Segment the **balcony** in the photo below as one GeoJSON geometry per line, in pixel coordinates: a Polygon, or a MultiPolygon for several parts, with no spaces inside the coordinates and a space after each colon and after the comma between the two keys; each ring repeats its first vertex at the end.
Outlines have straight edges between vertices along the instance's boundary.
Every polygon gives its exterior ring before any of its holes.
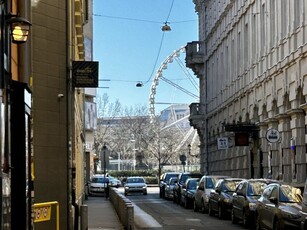
{"type": "Polygon", "coordinates": [[[201,110],[200,103],[191,103],[189,107],[190,107],[190,115],[189,117],[190,125],[197,129],[202,128],[202,126],[204,119],[204,114],[201,110]]]}
{"type": "Polygon", "coordinates": [[[195,41],[188,43],[186,47],[186,65],[187,67],[192,69],[196,74],[199,74],[200,68],[201,70],[204,64],[203,58],[204,60],[204,49],[203,42],[198,41],[195,41]]]}

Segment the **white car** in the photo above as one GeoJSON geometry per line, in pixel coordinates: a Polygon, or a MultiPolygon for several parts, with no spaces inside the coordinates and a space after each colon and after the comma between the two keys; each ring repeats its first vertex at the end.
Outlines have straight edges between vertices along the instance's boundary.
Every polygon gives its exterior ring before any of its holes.
{"type": "Polygon", "coordinates": [[[89,194],[90,196],[97,195],[104,195],[105,193],[105,188],[107,188],[109,181],[108,177],[107,177],[103,175],[99,175],[97,174],[92,176],[89,186],[89,194]]]}
{"type": "Polygon", "coordinates": [[[145,179],[142,177],[128,177],[125,183],[124,187],[124,191],[125,195],[128,195],[130,193],[144,193],[142,194],[147,195],[147,185],[145,179]]]}
{"type": "Polygon", "coordinates": [[[120,180],[116,178],[112,177],[108,176],[110,177],[108,177],[109,181],[110,184],[108,184],[112,187],[116,187],[117,188],[121,187],[122,184],[120,180]]]}

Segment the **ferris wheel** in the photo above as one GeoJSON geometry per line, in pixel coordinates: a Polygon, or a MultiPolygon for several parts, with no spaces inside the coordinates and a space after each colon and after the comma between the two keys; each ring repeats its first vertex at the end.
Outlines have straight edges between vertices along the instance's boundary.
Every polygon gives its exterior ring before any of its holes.
{"type": "MultiPolygon", "coordinates": [[[[149,98],[149,114],[151,119],[155,119],[155,104],[158,104],[162,102],[156,102],[155,99],[156,95],[157,87],[159,84],[159,80],[161,80],[181,91],[187,95],[195,99],[199,100],[199,96],[195,94],[195,90],[197,93],[199,88],[198,85],[199,84],[195,81],[195,77],[193,77],[189,70],[186,68],[183,62],[180,58],[181,53],[185,53],[186,49],[185,50],[185,46],[183,46],[176,50],[163,61],[156,72],[152,83],[149,98]],[[167,69],[169,64],[174,62],[175,61],[176,61],[186,79],[188,79],[190,83],[194,88],[193,92],[191,92],[191,89],[186,89],[186,87],[177,83],[174,81],[170,79],[163,76],[163,72],[167,69]]],[[[163,104],[176,104],[176,102],[172,103],[171,102],[167,102],[163,104]]]]}
{"type": "MultiPolygon", "coordinates": [[[[188,119],[189,115],[189,112],[182,117],[177,117],[175,110],[177,104],[179,106],[184,103],[177,101],[179,93],[184,94],[187,99],[188,97],[190,101],[188,104],[195,101],[199,101],[198,90],[199,90],[199,86],[190,70],[186,68],[184,61],[182,59],[181,54],[186,52],[185,46],[182,46],[167,57],[161,64],[156,72],[151,86],[149,98],[149,114],[151,123],[153,124],[156,118],[155,109],[155,105],[160,104],[170,105],[169,108],[169,114],[168,121],[161,127],[161,131],[171,127],[176,127],[183,137],[180,143],[176,148],[176,151],[179,151],[188,141],[192,142],[196,139],[197,133],[192,126],[184,130],[180,124],[184,119],[188,119]],[[162,83],[168,87],[176,90],[175,95],[171,102],[156,102],[157,97],[160,93],[158,89],[158,84],[160,89],[162,83]],[[177,73],[175,73],[176,77],[170,78],[167,71],[172,67],[177,69],[177,73]],[[163,82],[158,82],[161,80],[163,82]],[[169,64],[174,63],[171,65],[169,64]]],[[[166,91],[171,92],[168,88],[166,91]]],[[[166,99],[165,95],[163,99],[166,99]]]]}

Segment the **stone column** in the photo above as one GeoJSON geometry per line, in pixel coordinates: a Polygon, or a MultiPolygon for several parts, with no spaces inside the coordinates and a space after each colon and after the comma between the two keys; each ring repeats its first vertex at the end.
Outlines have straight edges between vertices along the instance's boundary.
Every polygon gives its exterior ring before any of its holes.
{"type": "MultiPolygon", "coordinates": [[[[268,168],[268,173],[272,179],[277,179],[279,175],[279,169],[280,153],[279,155],[280,144],[279,139],[277,142],[271,143],[266,139],[266,142],[268,146],[268,167],[270,164],[270,168],[268,168]]],[[[278,120],[273,118],[269,118],[271,119],[267,119],[263,122],[267,123],[267,128],[266,132],[270,129],[274,129],[279,131],[278,128],[278,120]]]]}
{"type": "Polygon", "coordinates": [[[285,168],[291,169],[290,168],[290,162],[286,162],[284,156],[289,156],[290,154],[290,150],[289,141],[291,138],[290,120],[290,116],[286,114],[280,114],[274,117],[279,120],[278,121],[278,130],[280,133],[280,137],[281,137],[280,141],[279,150],[279,175],[278,179],[281,180],[287,181],[291,181],[289,171],[287,174],[285,168]]]}
{"type": "Polygon", "coordinates": [[[291,139],[293,140],[287,140],[290,142],[288,142],[291,148],[291,152],[290,156],[291,160],[291,175],[292,181],[290,182],[297,183],[302,183],[305,181],[306,177],[306,165],[305,154],[306,150],[305,145],[305,119],[304,110],[302,109],[294,109],[287,112],[291,117],[290,127],[292,136],[291,139]],[[292,148],[291,144],[293,144],[292,148]]]}
{"type": "Polygon", "coordinates": [[[258,165],[257,176],[259,178],[266,178],[268,175],[268,160],[267,162],[268,156],[268,147],[266,138],[267,124],[263,122],[261,122],[256,125],[260,128],[259,133],[259,142],[260,144],[259,149],[257,152],[257,167],[258,165]]]}

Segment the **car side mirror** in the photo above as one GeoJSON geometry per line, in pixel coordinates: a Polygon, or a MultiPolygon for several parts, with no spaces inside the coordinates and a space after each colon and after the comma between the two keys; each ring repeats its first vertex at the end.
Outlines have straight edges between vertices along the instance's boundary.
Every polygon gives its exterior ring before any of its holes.
{"type": "Polygon", "coordinates": [[[275,204],[279,203],[278,202],[278,201],[277,197],[271,197],[270,196],[269,201],[275,204]]]}
{"type": "Polygon", "coordinates": [[[238,192],[234,193],[240,196],[244,196],[244,194],[240,191],[236,191],[238,192]]]}

